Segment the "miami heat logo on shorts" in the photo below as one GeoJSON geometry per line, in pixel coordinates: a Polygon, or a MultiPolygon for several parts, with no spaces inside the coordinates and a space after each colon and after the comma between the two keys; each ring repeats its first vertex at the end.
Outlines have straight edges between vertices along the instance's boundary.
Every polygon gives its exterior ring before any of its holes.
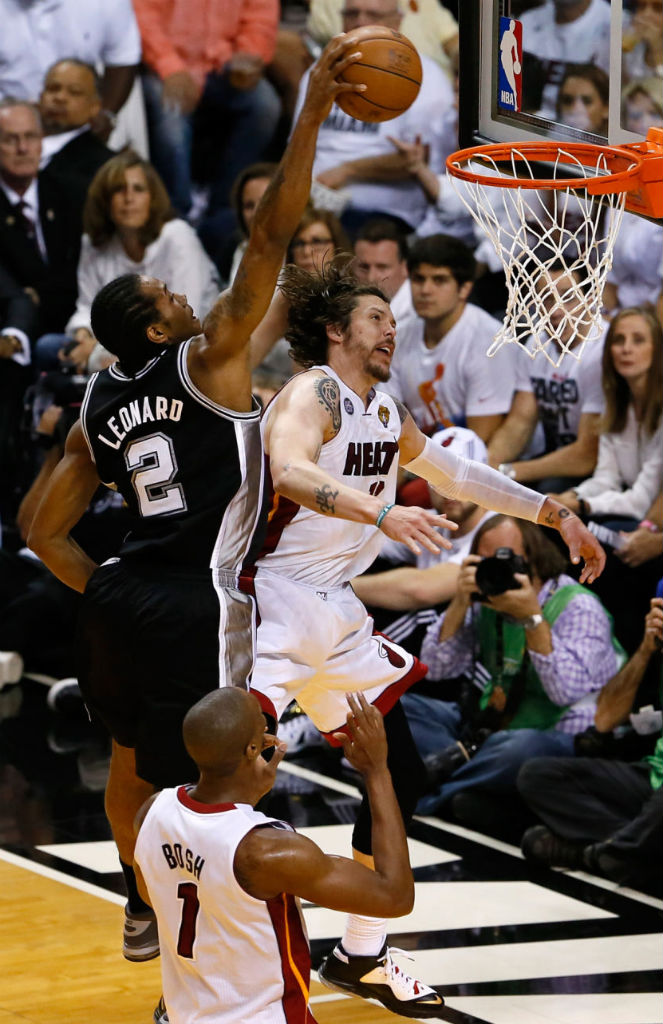
{"type": "Polygon", "coordinates": [[[389,422],[390,414],[389,410],[385,405],[380,405],[378,409],[378,417],[383,426],[387,428],[389,422]]]}

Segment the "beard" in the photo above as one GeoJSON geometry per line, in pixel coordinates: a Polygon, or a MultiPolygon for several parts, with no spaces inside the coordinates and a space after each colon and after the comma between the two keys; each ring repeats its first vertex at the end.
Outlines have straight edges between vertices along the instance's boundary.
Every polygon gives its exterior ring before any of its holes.
{"type": "Polygon", "coordinates": [[[365,369],[367,374],[375,378],[378,382],[385,383],[390,379],[391,373],[391,369],[382,365],[376,363],[368,359],[365,365],[365,369]]]}

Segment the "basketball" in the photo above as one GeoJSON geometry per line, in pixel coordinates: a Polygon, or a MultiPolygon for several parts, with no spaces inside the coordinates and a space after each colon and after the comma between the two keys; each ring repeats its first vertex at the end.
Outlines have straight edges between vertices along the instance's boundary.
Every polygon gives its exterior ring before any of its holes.
{"type": "Polygon", "coordinates": [[[517,75],[521,73],[521,65],[519,61],[515,60],[513,64],[513,68],[514,74],[516,74],[517,75]]]}
{"type": "Polygon", "coordinates": [[[349,66],[340,77],[341,81],[366,84],[367,88],[363,93],[345,93],[338,96],[335,103],[347,114],[364,122],[383,122],[394,118],[406,111],[417,97],[422,81],[422,66],[418,52],[409,39],[397,31],[378,25],[369,25],[351,32],[362,55],[361,60],[349,66]]]}

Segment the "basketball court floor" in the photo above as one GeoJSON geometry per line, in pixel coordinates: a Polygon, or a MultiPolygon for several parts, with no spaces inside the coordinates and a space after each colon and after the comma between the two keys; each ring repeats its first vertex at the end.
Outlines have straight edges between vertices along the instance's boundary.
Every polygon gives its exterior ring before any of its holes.
{"type": "MultiPolygon", "coordinates": [[[[661,969],[662,901],[587,875],[530,868],[515,847],[435,818],[418,818],[411,828],[411,856],[417,891],[413,913],[392,923],[389,941],[415,959],[402,964],[439,989],[447,1001],[446,1019],[462,1024],[659,1024],[663,1018],[663,973],[661,969]]],[[[3,938],[0,951],[0,1024],[148,1024],[160,993],[159,961],[132,965],[121,958],[122,880],[102,806],[106,761],[103,744],[63,725],[46,706],[44,687],[26,681],[0,693],[0,918],[3,938]]],[[[358,791],[342,773],[336,759],[322,753],[309,759],[283,763],[267,811],[290,821],[330,852],[348,853],[358,791]]],[[[311,1007],[320,1024],[386,1024],[397,1019],[381,1007],[324,990],[313,973],[311,1007]]],[[[343,915],[313,906],[305,907],[314,968],[342,931],[343,915]]]]}

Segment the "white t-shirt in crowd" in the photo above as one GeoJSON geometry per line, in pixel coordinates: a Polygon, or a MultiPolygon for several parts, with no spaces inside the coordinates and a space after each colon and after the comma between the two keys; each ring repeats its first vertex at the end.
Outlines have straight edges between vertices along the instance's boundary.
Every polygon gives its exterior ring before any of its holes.
{"type": "Polygon", "coordinates": [[[505,414],[509,411],[515,386],[515,367],[516,355],[511,346],[505,346],[492,358],[487,357],[486,352],[500,327],[499,322],[477,306],[468,303],[458,321],[435,347],[428,349],[424,341],[423,321],[419,318],[407,322],[398,334],[390,381],[383,387],[404,403],[421,429],[429,433],[438,426],[465,425],[467,417],[505,414]]]}
{"type": "Polygon", "coordinates": [[[565,355],[558,366],[553,366],[541,351],[532,359],[524,352],[517,352],[517,390],[532,391],[537,399],[538,413],[538,423],[526,454],[531,457],[556,450],[577,440],[580,419],[583,414],[602,414],[604,407],[601,367],[604,337],[607,329],[607,324],[590,335],[582,351],[580,361],[571,353],[565,355]]]}
{"type": "Polygon", "coordinates": [[[612,267],[606,279],[617,287],[618,303],[621,308],[641,305],[645,303],[655,304],[662,286],[660,269],[663,256],[663,228],[660,224],[625,211],[620,225],[614,248],[612,267]]]}
{"type": "Polygon", "coordinates": [[[158,238],[147,246],[143,260],[137,263],[127,255],[117,235],[102,247],[95,248],[87,235],[83,235],[78,270],[78,299],[76,309],[65,328],[69,334],[81,326],[90,329],[90,314],[92,302],[99,289],[115,278],[126,273],[135,273],[163,280],[175,292],[185,294],[196,315],[201,319],[207,314],[219,295],[219,280],[216,268],[205,252],[193,228],[182,219],[173,219],[164,225],[158,238]]]}
{"type": "MultiPolygon", "coordinates": [[[[448,79],[434,60],[422,56],[423,78],[420,92],[411,107],[397,118],[381,123],[362,122],[345,114],[335,103],[320,129],[313,170],[313,176],[351,160],[394,154],[396,150],[389,137],[412,142],[418,137],[429,147],[429,166],[437,173],[441,172],[447,155],[457,148],[456,135],[450,131],[449,111],[453,109],[453,91],[448,79]]],[[[351,207],[363,210],[376,210],[404,219],[414,228],[423,220],[427,209],[427,202],[419,185],[412,179],[396,182],[355,182],[344,186],[351,194],[351,207]]],[[[310,70],[301,79],[295,113],[295,121],[302,106],[308,85],[310,70]]]]}
{"type": "Polygon", "coordinates": [[[609,73],[611,5],[605,0],[592,0],[586,11],[572,22],[560,24],[555,21],[555,5],[553,0],[547,0],[543,5],[521,15],[523,51],[534,55],[542,61],[546,70],[546,81],[543,92],[541,115],[556,121],[556,102],[558,89],[568,63],[581,64],[594,63],[609,73]]]}

